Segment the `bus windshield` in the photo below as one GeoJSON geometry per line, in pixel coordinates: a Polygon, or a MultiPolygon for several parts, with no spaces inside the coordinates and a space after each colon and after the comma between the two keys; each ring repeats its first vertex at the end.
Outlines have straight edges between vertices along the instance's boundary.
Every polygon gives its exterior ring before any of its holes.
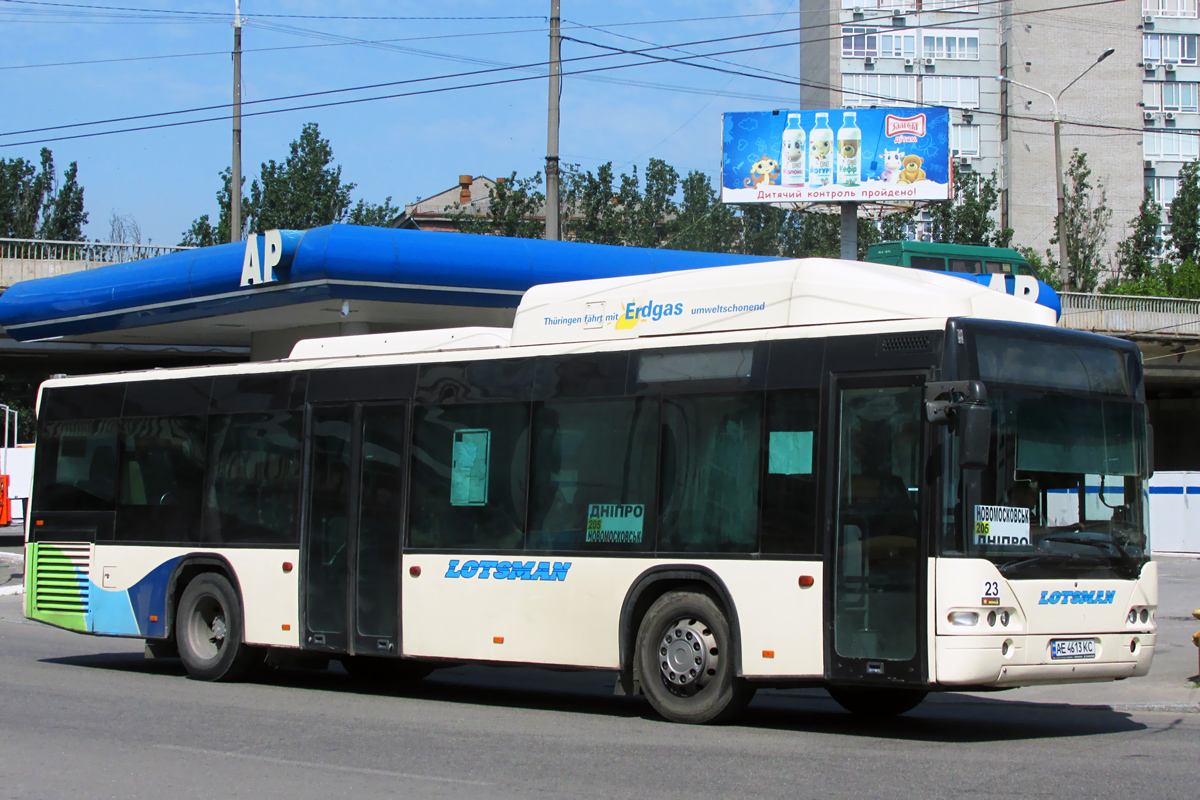
{"type": "Polygon", "coordinates": [[[1068,343],[979,336],[975,337],[975,371],[986,383],[993,419],[991,458],[978,483],[964,523],[967,555],[991,559],[1008,578],[1083,577],[1136,577],[1148,556],[1144,476],[1147,472],[1145,409],[1133,394],[1136,374],[1131,371],[1126,351],[1068,343]]]}

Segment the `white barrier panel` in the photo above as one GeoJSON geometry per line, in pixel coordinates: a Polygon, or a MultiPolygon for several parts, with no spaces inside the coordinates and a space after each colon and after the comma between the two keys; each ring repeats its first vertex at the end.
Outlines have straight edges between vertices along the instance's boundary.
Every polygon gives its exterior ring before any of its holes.
{"type": "MultiPolygon", "coordinates": [[[[29,498],[31,494],[35,450],[32,445],[12,448],[0,448],[3,455],[3,464],[6,472],[10,477],[8,494],[10,498],[29,498]]],[[[23,504],[14,501],[12,508],[14,518],[19,518],[22,513],[23,504]]]]}
{"type": "Polygon", "coordinates": [[[1157,472],[1149,482],[1151,533],[1151,548],[1154,553],[1173,553],[1200,554],[1200,472],[1157,472]]]}

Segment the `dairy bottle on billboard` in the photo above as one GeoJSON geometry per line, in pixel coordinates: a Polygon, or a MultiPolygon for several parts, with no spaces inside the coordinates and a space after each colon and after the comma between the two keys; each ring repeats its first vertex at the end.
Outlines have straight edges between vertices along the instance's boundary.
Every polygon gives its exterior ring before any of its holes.
{"type": "Polygon", "coordinates": [[[843,123],[837,134],[837,159],[836,182],[844,186],[858,186],[861,182],[861,133],[856,124],[856,112],[846,112],[843,117],[843,123]]]}
{"type": "Polygon", "coordinates": [[[787,125],[782,137],[781,160],[781,185],[800,186],[805,186],[805,154],[806,138],[805,133],[801,126],[801,114],[791,112],[788,116],[787,125]]]}
{"type": "Polygon", "coordinates": [[[834,137],[833,132],[829,125],[827,112],[817,112],[816,117],[816,123],[809,136],[809,181],[815,186],[822,186],[829,185],[833,179],[833,155],[834,137]]]}

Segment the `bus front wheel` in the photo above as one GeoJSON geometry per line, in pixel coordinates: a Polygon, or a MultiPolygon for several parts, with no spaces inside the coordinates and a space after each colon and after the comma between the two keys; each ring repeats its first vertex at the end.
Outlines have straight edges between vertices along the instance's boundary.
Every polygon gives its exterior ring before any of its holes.
{"type": "Polygon", "coordinates": [[[647,612],[639,628],[637,654],[642,688],[653,708],[669,721],[694,724],[726,721],[742,711],[753,696],[755,687],[737,676],[732,637],[726,616],[717,603],[707,595],[693,592],[671,591],[657,599],[647,612]]]}
{"type": "Polygon", "coordinates": [[[896,716],[910,711],[919,705],[927,695],[926,691],[915,689],[889,688],[868,688],[828,686],[827,690],[834,700],[846,710],[856,715],[877,718],[896,716]]]}
{"type": "Polygon", "coordinates": [[[237,594],[227,577],[214,573],[203,573],[192,580],[183,591],[178,608],[176,641],[181,659],[189,675],[194,679],[210,681],[236,680],[244,676],[251,665],[251,649],[243,641],[243,622],[241,605],[237,594]]]}

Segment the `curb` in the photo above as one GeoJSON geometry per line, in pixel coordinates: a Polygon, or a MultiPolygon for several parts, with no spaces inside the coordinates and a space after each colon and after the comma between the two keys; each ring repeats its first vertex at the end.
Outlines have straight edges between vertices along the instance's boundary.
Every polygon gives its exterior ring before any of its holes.
{"type": "Polygon", "coordinates": [[[24,594],[26,588],[22,585],[17,586],[7,587],[0,587],[0,596],[4,596],[24,594]]]}
{"type": "Polygon", "coordinates": [[[17,553],[9,553],[0,551],[0,562],[23,563],[25,559],[23,554],[17,553]]]}

